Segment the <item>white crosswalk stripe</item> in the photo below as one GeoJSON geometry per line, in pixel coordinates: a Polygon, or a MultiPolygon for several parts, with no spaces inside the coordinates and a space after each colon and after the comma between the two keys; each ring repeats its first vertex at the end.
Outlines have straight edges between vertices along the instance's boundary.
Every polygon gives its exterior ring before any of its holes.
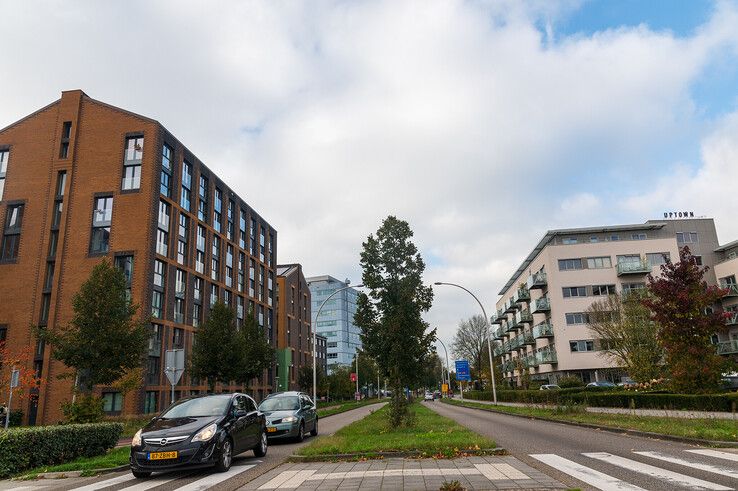
{"type": "Polygon", "coordinates": [[[124,475],[96,482],[92,484],[83,486],[75,489],[77,491],[94,491],[126,482],[135,480],[135,478],[129,473],[124,474],[124,475]]]}
{"type": "Polygon", "coordinates": [[[250,463],[249,465],[245,465],[233,466],[229,471],[220,473],[214,473],[183,486],[177,487],[178,491],[198,491],[205,490],[217,484],[240,474],[256,466],[250,463]]]}
{"type": "Polygon", "coordinates": [[[557,470],[565,473],[600,490],[607,491],[620,491],[624,490],[631,491],[643,490],[644,489],[608,475],[554,454],[531,454],[530,456],[557,470]]]}
{"type": "Polygon", "coordinates": [[[722,459],[738,462],[738,453],[731,453],[727,452],[708,449],[691,449],[685,451],[687,452],[722,459]]]}
{"type": "Polygon", "coordinates": [[[738,478],[738,470],[731,469],[697,462],[689,461],[683,459],[662,454],[663,453],[655,452],[637,451],[636,454],[661,460],[679,465],[685,466],[700,470],[733,478],[738,478]]]}
{"type": "Polygon", "coordinates": [[[184,474],[165,474],[161,476],[154,478],[140,480],[134,478],[133,480],[137,484],[125,488],[125,491],[145,491],[175,480],[179,479],[186,476],[188,474],[182,475],[184,474]]]}
{"type": "Polygon", "coordinates": [[[727,491],[731,490],[731,488],[667,470],[637,461],[621,457],[605,452],[597,452],[593,453],[583,453],[584,456],[595,459],[639,473],[647,475],[675,485],[684,486],[691,489],[727,491]]]}

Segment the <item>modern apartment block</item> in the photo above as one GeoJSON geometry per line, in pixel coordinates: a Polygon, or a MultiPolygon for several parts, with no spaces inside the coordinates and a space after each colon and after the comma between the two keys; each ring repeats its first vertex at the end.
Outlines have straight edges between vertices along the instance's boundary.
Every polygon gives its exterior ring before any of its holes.
{"type": "Polygon", "coordinates": [[[718,353],[729,356],[734,356],[738,361],[738,282],[736,281],[738,277],[738,241],[734,241],[715,249],[718,257],[713,270],[719,285],[723,288],[728,289],[728,293],[723,299],[722,306],[725,311],[731,313],[726,322],[729,327],[728,332],[723,336],[717,333],[714,337],[713,342],[717,345],[718,353]]]}
{"type": "MultiPolygon", "coordinates": [[[[72,299],[95,265],[105,259],[121,268],[129,282],[131,298],[144,318],[152,317],[152,335],[149,346],[146,373],[140,388],[124,396],[113,387],[99,387],[108,414],[136,414],[156,412],[170,404],[170,388],[164,372],[164,350],[183,349],[188,356],[194,335],[218,299],[233,307],[240,322],[251,309],[273,343],[274,287],[278,232],[157,121],[92,99],[80,90],[62,92],[61,98],[0,131],[0,222],[3,226],[0,260],[0,334],[12,348],[34,345],[36,355],[32,366],[45,382],[22,407],[25,423],[54,423],[62,419],[60,404],[71,398],[71,380],[57,378],[69,369],[52,358],[53,347],[36,343],[30,325],[50,327],[68,324],[72,316],[72,299]]],[[[206,386],[185,372],[176,389],[176,397],[206,391],[206,386]]],[[[273,371],[268,371],[254,388],[258,397],[273,389],[273,371]]],[[[263,186],[269,183],[252,181],[249,186],[263,186]]],[[[236,390],[236,386],[217,390],[236,390]]]]}
{"type": "Polygon", "coordinates": [[[327,365],[329,374],[334,365],[350,365],[353,361],[357,349],[361,349],[360,328],[354,324],[354,315],[356,311],[357,290],[353,288],[348,288],[333,295],[324,305],[319,318],[317,317],[319,306],[332,294],[338,290],[349,286],[349,281],[341,281],[328,275],[307,278],[312,296],[312,321],[318,333],[327,338],[327,365]]]}
{"type": "MultiPolygon", "coordinates": [[[[659,274],[659,266],[668,258],[678,260],[680,247],[687,246],[703,265],[710,266],[707,282],[735,285],[738,243],[719,248],[714,220],[698,218],[650,221],[643,224],[610,226],[548,231],[500,291],[496,314],[492,316],[493,338],[499,342],[494,352],[504,360],[499,368],[510,382],[517,383],[523,370],[527,370],[533,379],[554,383],[564,375],[576,375],[586,382],[608,379],[617,382],[624,373],[598,352],[601,348],[588,328],[586,310],[595,301],[614,292],[624,293],[646,287],[646,274],[659,274]]],[[[717,335],[714,340],[720,352],[727,355],[738,354],[737,343],[729,338],[738,336],[735,327],[732,333],[717,335]]],[[[726,308],[737,309],[738,291],[732,286],[730,297],[726,297],[726,308]]]]}
{"type": "Polygon", "coordinates": [[[311,294],[300,264],[277,265],[277,366],[276,371],[277,383],[276,390],[299,390],[298,381],[299,368],[307,365],[312,366],[312,355],[311,308],[311,294]]]}

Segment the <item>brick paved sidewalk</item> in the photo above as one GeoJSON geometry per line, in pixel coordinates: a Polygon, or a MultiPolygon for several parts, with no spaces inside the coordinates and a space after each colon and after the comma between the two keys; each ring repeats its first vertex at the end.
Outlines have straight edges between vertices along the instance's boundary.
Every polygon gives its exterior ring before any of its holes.
{"type": "Polygon", "coordinates": [[[296,463],[282,464],[239,489],[248,490],[299,489],[304,490],[351,490],[355,491],[374,490],[439,490],[444,482],[457,481],[468,490],[527,489],[567,489],[564,485],[511,456],[481,456],[444,460],[418,460],[397,458],[359,462],[336,462],[296,463]]]}

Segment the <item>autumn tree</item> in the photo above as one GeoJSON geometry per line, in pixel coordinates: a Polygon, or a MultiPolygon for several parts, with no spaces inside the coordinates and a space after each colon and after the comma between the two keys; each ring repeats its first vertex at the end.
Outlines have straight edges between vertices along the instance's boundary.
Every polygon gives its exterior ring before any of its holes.
{"type": "Polygon", "coordinates": [[[597,341],[603,349],[597,352],[603,357],[608,358],[618,367],[623,367],[631,378],[639,382],[646,382],[663,376],[664,352],[659,342],[657,327],[651,318],[649,309],[642,303],[648,292],[643,289],[632,291],[624,295],[613,294],[595,302],[587,309],[587,313],[589,329],[595,334],[597,341]]]}
{"type": "Polygon", "coordinates": [[[389,421],[392,428],[412,423],[403,390],[417,383],[422,375],[423,363],[435,339],[435,333],[422,318],[422,313],[430,309],[433,296],[432,288],[423,284],[422,277],[425,265],[415,245],[411,240],[413,233],[408,223],[393,216],[388,216],[374,235],[370,235],[363,244],[360,263],[363,269],[362,280],[369,293],[359,295],[354,323],[361,328],[364,349],[377,363],[382,375],[388,380],[393,395],[389,407],[389,421]]]}
{"type": "MultiPolygon", "coordinates": [[[[39,387],[44,381],[37,377],[33,369],[33,349],[29,346],[19,349],[11,349],[5,341],[0,341],[0,404],[3,400],[7,403],[7,398],[9,394],[11,378],[13,370],[18,370],[18,385],[13,390],[13,400],[18,404],[14,404],[17,408],[20,402],[29,397],[33,390],[39,387]]],[[[12,409],[8,407],[8,412],[12,409]]]]}
{"type": "Polygon", "coordinates": [[[700,267],[687,246],[680,250],[680,261],[676,263],[668,261],[661,266],[661,273],[660,277],[648,276],[648,284],[649,296],[642,301],[652,311],[652,318],[658,326],[658,339],[665,352],[667,366],[671,377],[672,390],[685,393],[704,393],[720,389],[721,375],[726,367],[726,361],[717,354],[715,346],[711,344],[711,337],[714,333],[725,329],[725,314],[713,311],[713,306],[724,296],[725,291],[715,286],[708,286],[703,278],[708,268],[700,267]]]}
{"type": "Polygon", "coordinates": [[[465,320],[460,321],[458,328],[452,342],[451,350],[456,359],[465,359],[470,362],[472,373],[472,378],[476,378],[481,380],[483,372],[488,372],[488,349],[487,345],[488,335],[488,326],[482,315],[476,315],[465,320]]]}

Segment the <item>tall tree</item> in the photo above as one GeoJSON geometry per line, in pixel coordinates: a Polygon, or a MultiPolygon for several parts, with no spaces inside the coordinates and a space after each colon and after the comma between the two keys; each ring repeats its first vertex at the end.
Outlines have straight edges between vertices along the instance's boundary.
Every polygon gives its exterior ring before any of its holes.
{"type": "Polygon", "coordinates": [[[69,325],[51,330],[37,328],[39,337],[52,345],[54,357],[75,371],[78,389],[84,393],[89,393],[94,385],[112,385],[129,371],[142,366],[148,342],[148,322],[135,318],[138,306],[130,304],[126,295],[126,281],[122,272],[104,260],[93,268],[90,276],[73,298],[73,317],[69,325]]]}
{"type": "Polygon", "coordinates": [[[253,311],[251,311],[245,318],[243,325],[239,331],[239,335],[243,349],[243,354],[236,364],[233,380],[240,384],[246,384],[253,379],[263,374],[264,370],[270,369],[274,363],[275,355],[275,351],[270,343],[264,330],[258,323],[253,311]]]}
{"type": "MultiPolygon", "coordinates": [[[[298,371],[298,378],[297,383],[301,390],[307,393],[312,392],[313,380],[313,369],[312,365],[302,365],[298,371]]],[[[318,365],[316,371],[317,386],[319,390],[323,385],[325,374],[321,365],[318,365]]]]}
{"type": "Polygon", "coordinates": [[[389,417],[391,426],[396,427],[412,423],[404,394],[404,388],[417,382],[422,373],[423,363],[435,338],[435,329],[429,330],[429,326],[420,316],[431,308],[433,295],[432,288],[423,284],[422,277],[425,265],[414,243],[410,240],[413,235],[408,223],[393,216],[388,216],[374,235],[370,235],[364,243],[360,263],[363,269],[362,280],[369,293],[359,295],[354,322],[361,328],[364,350],[375,359],[382,373],[388,380],[393,394],[390,404],[389,417]]]}
{"type": "Polygon", "coordinates": [[[424,363],[423,376],[419,387],[433,390],[437,389],[440,390],[442,381],[445,377],[443,365],[441,359],[435,351],[433,351],[427,355],[424,363]]]}
{"type": "Polygon", "coordinates": [[[625,368],[632,379],[639,382],[646,382],[663,376],[664,362],[664,351],[659,342],[657,327],[650,317],[650,311],[643,303],[647,295],[647,290],[635,290],[623,295],[614,294],[593,303],[587,310],[589,327],[604,349],[598,352],[601,356],[611,359],[617,366],[625,368]]]}
{"type": "Polygon", "coordinates": [[[358,380],[360,388],[365,386],[376,385],[378,372],[377,365],[374,359],[371,358],[365,350],[357,350],[357,352],[354,356],[351,366],[349,367],[351,372],[355,372],[357,355],[358,357],[358,380]]]}
{"type": "Polygon", "coordinates": [[[327,391],[329,396],[334,400],[339,400],[352,399],[355,389],[354,381],[353,383],[350,378],[351,369],[347,366],[343,366],[339,365],[334,367],[330,375],[327,376],[327,391]]]}
{"type": "Polygon", "coordinates": [[[454,355],[457,359],[465,359],[470,362],[473,378],[481,379],[483,370],[488,372],[488,350],[487,346],[488,332],[488,328],[483,315],[476,315],[465,320],[460,321],[459,326],[453,339],[451,347],[454,355]]]}
{"type": "Polygon", "coordinates": [[[651,310],[653,318],[658,326],[658,338],[665,351],[667,364],[671,378],[671,385],[674,390],[685,393],[705,393],[720,389],[721,375],[727,364],[717,353],[715,347],[711,343],[711,337],[714,333],[725,329],[725,313],[713,312],[713,307],[724,295],[726,291],[714,286],[708,286],[703,277],[708,268],[700,267],[687,246],[680,250],[680,261],[676,263],[668,261],[661,266],[661,277],[648,276],[648,288],[651,295],[642,302],[651,310]]]}

